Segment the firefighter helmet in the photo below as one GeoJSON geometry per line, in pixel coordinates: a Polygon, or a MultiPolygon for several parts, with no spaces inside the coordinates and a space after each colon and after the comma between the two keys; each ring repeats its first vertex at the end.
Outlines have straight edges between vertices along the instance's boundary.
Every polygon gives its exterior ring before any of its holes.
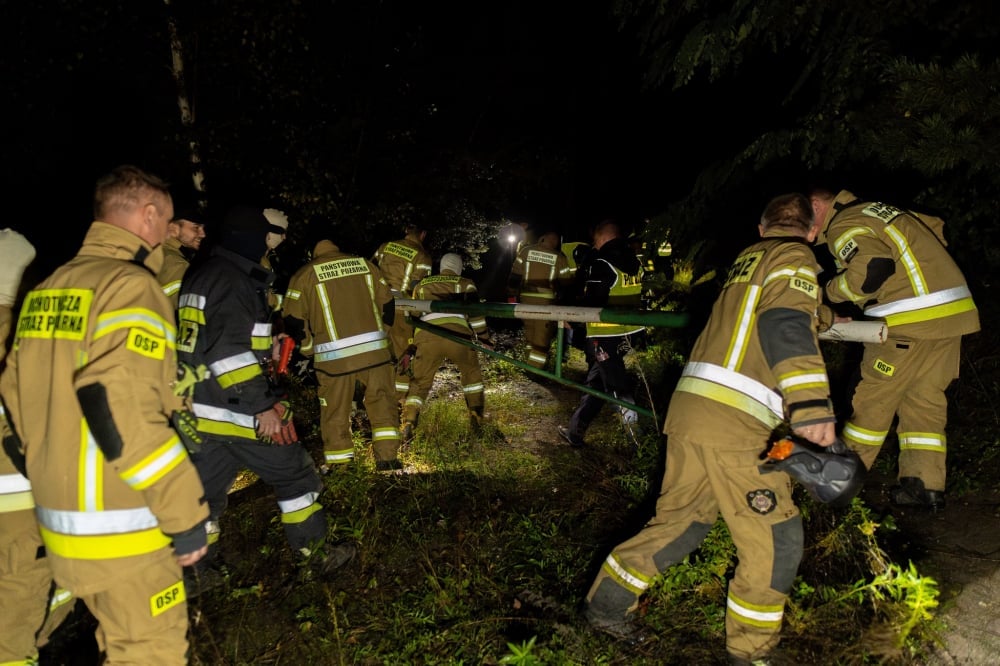
{"type": "Polygon", "coordinates": [[[799,438],[785,438],[775,443],[767,455],[767,460],[760,467],[762,472],[784,471],[804,487],[813,499],[821,503],[836,507],[846,506],[861,491],[868,471],[857,454],[849,450],[839,437],[833,445],[823,448],[799,438]]]}

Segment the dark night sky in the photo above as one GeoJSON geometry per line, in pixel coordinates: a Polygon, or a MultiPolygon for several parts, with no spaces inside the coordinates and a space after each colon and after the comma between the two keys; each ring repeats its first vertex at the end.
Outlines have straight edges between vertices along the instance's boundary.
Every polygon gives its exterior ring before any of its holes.
{"type": "MultiPolygon", "coordinates": [[[[543,156],[562,155],[565,170],[545,172],[498,212],[558,226],[570,236],[580,236],[586,227],[609,215],[631,223],[656,213],[689,187],[698,169],[739,137],[758,105],[736,81],[724,99],[706,96],[696,88],[676,94],[641,92],[642,69],[634,36],[621,32],[604,3],[538,3],[518,1],[473,3],[382,3],[378,13],[332,5],[325,13],[309,8],[315,39],[326,39],[324,59],[301,64],[328,88],[340,109],[359,99],[378,108],[378,119],[433,106],[437,111],[420,118],[415,155],[445,146],[500,160],[532,161],[528,145],[543,156]]],[[[172,158],[165,156],[164,137],[177,129],[177,110],[169,72],[169,54],[159,3],[122,3],[129,11],[112,10],[106,14],[79,0],[56,2],[61,11],[2,2],[15,17],[4,30],[3,75],[11,92],[12,122],[4,124],[2,140],[7,149],[4,180],[11,226],[21,229],[41,248],[42,263],[57,264],[74,252],[90,218],[90,198],[94,179],[118,163],[134,162],[181,184],[186,180],[182,146],[172,146],[172,158]]],[[[240,37],[225,2],[180,3],[179,21],[198,21],[202,42],[240,37]]],[[[240,140],[248,146],[270,131],[270,119],[251,102],[226,111],[254,117],[254,132],[240,140]]],[[[238,191],[241,186],[239,167],[222,164],[207,173],[209,184],[238,191]]],[[[367,193],[397,188],[394,178],[373,168],[360,174],[367,193]]],[[[199,93],[203,108],[225,106],[212,98],[244,94],[234,69],[232,86],[199,93]]],[[[194,88],[204,87],[205,64],[188,69],[194,88]]],[[[201,132],[226,118],[199,114],[201,132]]],[[[386,130],[387,123],[371,122],[370,135],[386,130]]],[[[189,57],[205,58],[197,42],[189,57]]],[[[248,0],[232,5],[246,8],[261,0],[248,0]]]]}

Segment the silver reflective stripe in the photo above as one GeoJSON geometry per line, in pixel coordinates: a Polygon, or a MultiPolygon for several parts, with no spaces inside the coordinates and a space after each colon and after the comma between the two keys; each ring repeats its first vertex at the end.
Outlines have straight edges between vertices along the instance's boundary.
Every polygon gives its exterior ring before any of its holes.
{"type": "Polygon", "coordinates": [[[317,492],[310,492],[289,500],[279,500],[277,502],[282,513],[291,513],[306,508],[315,503],[319,495],[317,492]]]}
{"type": "Polygon", "coordinates": [[[179,298],[179,307],[193,307],[197,309],[204,310],[207,300],[205,296],[192,293],[184,293],[179,298]]]}
{"type": "Polygon", "coordinates": [[[929,290],[919,264],[913,253],[905,236],[895,227],[887,224],[884,228],[885,233],[893,240],[900,252],[900,260],[905,267],[914,292],[920,295],[926,295],[929,290]]]}
{"type": "Polygon", "coordinates": [[[219,360],[210,364],[209,367],[213,375],[217,377],[228,372],[255,365],[259,362],[257,356],[251,352],[245,352],[219,360]]]}
{"type": "Polygon", "coordinates": [[[251,337],[270,337],[272,329],[272,323],[255,323],[252,330],[251,337]]]}
{"type": "Polygon", "coordinates": [[[973,297],[967,286],[961,286],[935,292],[930,294],[903,299],[889,303],[865,309],[865,314],[880,317],[932,307],[973,297]]]}
{"type": "Polygon", "coordinates": [[[781,397],[763,384],[747,376],[711,363],[701,362],[689,362],[683,370],[682,375],[702,378],[738,391],[764,405],[779,418],[783,418],[783,405],[781,397]]]}
{"type": "Polygon", "coordinates": [[[178,459],[186,455],[186,450],[184,446],[177,437],[174,437],[174,443],[135,473],[129,477],[124,479],[131,487],[140,486],[145,483],[151,478],[159,474],[162,470],[168,466],[176,463],[178,459]]]}
{"type": "Polygon", "coordinates": [[[467,315],[456,313],[428,313],[421,317],[422,321],[428,322],[440,319],[444,319],[448,318],[453,319],[460,319],[465,320],[467,315]]]}
{"type": "Polygon", "coordinates": [[[0,475],[0,494],[12,494],[31,490],[31,485],[28,479],[19,473],[13,473],[0,475]]]}
{"type": "Polygon", "coordinates": [[[467,386],[463,386],[463,392],[467,393],[484,392],[484,383],[475,383],[467,386]]]}
{"type": "Polygon", "coordinates": [[[387,336],[384,331],[374,331],[320,344],[314,346],[314,352],[319,353],[344,349],[344,348],[367,342],[385,339],[387,336]]]}
{"type": "Polygon", "coordinates": [[[80,512],[50,509],[36,506],[36,515],[40,524],[49,530],[61,534],[86,536],[135,532],[158,527],[158,520],[147,507],[128,509],[80,512]]]}
{"type": "Polygon", "coordinates": [[[236,413],[229,410],[213,406],[197,403],[193,403],[193,410],[196,416],[210,420],[231,423],[244,427],[254,429],[254,417],[251,415],[236,413]]]}
{"type": "Polygon", "coordinates": [[[620,579],[638,591],[645,591],[649,586],[649,582],[638,578],[621,566],[612,553],[606,558],[605,563],[614,573],[620,579]]]}
{"type": "Polygon", "coordinates": [[[761,287],[757,285],[751,285],[744,296],[744,300],[738,326],[734,334],[731,349],[725,360],[726,369],[734,371],[740,366],[748,341],[754,320],[754,315],[761,287]]]}
{"type": "Polygon", "coordinates": [[[727,607],[736,614],[746,618],[764,622],[776,623],[781,621],[783,616],[783,610],[771,611],[761,611],[748,608],[735,601],[732,597],[728,597],[727,602],[727,607]]]}
{"type": "Polygon", "coordinates": [[[322,362],[340,359],[376,350],[385,349],[389,348],[389,340],[383,339],[357,345],[345,350],[337,350],[325,352],[315,353],[314,357],[314,362],[322,362]]]}

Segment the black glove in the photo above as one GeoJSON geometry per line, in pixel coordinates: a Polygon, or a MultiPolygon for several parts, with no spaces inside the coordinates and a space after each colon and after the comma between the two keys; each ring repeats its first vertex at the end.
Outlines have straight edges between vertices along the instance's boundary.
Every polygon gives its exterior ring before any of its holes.
{"type": "Polygon", "coordinates": [[[175,410],[171,415],[170,420],[171,424],[189,453],[198,453],[201,449],[203,441],[197,430],[197,419],[194,414],[187,410],[175,410]]]}

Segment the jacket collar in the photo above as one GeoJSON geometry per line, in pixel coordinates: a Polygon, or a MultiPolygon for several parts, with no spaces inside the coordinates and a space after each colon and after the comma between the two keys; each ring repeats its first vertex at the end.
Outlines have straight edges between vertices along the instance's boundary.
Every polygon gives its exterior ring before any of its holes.
{"type": "Polygon", "coordinates": [[[144,267],[155,275],[161,269],[163,262],[162,246],[158,246],[154,249],[138,236],[120,227],[100,221],[94,221],[88,230],[77,256],[91,256],[111,258],[131,262],[144,267]]]}
{"type": "Polygon", "coordinates": [[[335,254],[340,254],[341,252],[338,246],[330,240],[322,240],[317,242],[313,249],[313,258],[317,259],[335,254]]]}
{"type": "Polygon", "coordinates": [[[252,279],[265,285],[270,286],[276,278],[276,274],[259,263],[250,260],[237,253],[220,246],[215,246],[212,251],[212,255],[223,259],[234,265],[239,271],[252,279]]]}

